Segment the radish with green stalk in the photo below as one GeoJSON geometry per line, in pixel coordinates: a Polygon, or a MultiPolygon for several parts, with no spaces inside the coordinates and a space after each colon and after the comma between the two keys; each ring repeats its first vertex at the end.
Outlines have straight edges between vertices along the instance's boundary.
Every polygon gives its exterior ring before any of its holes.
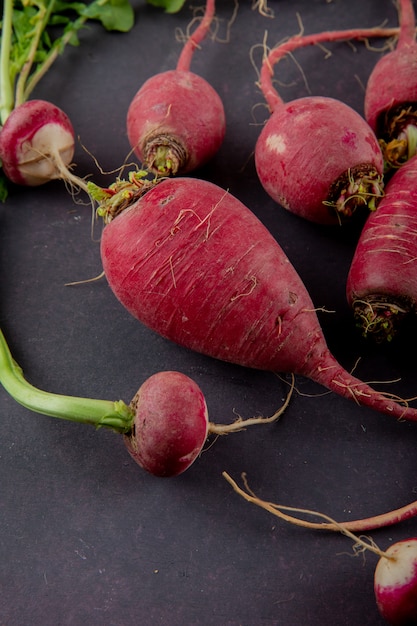
{"type": "Polygon", "coordinates": [[[293,390],[292,384],[282,407],[269,417],[239,418],[232,423],[223,425],[209,422],[205,399],[200,387],[189,377],[177,371],[161,371],[151,376],[142,384],[129,405],[120,400],[113,401],[58,395],[35,388],[26,380],[20,367],[13,358],[4,335],[0,329],[0,383],[15,400],[31,411],[79,423],[108,428],[123,435],[125,445],[132,458],[144,469],[155,476],[164,477],[176,476],[187,470],[200,454],[209,434],[222,435],[243,430],[249,426],[270,423],[278,419],[288,406],[293,390]]]}
{"type": "Polygon", "coordinates": [[[369,77],[366,87],[364,106],[366,119],[380,141],[384,155],[386,170],[399,167],[415,154],[417,149],[417,60],[416,21],[412,0],[399,0],[399,20],[400,32],[396,48],[383,56],[375,66],[369,77]]]}
{"type": "MultiPolygon", "coordinates": [[[[354,533],[396,523],[401,520],[396,518],[396,511],[385,515],[385,524],[381,523],[381,516],[356,521],[344,522],[337,522],[327,515],[311,510],[281,505],[260,499],[249,489],[245,473],[243,477],[246,489],[241,488],[230,476],[227,472],[223,472],[223,476],[238,494],[247,501],[256,505],[283,520],[295,525],[314,530],[328,530],[342,533],[354,541],[354,550],[362,552],[366,550],[375,554],[379,557],[374,575],[374,590],[377,607],[383,618],[392,626],[414,626],[417,622],[417,538],[415,537],[393,543],[386,551],[379,548],[373,541],[355,535],[354,533]],[[321,518],[325,522],[314,522],[306,520],[306,516],[321,518]]],[[[413,515],[417,515],[417,501],[407,507],[413,515]]]]}
{"type": "Polygon", "coordinates": [[[223,104],[218,94],[206,80],[189,70],[194,51],[202,40],[206,37],[213,19],[215,10],[215,0],[207,0],[204,16],[196,30],[189,36],[177,63],[176,69],[157,74],[147,80],[135,95],[129,107],[127,115],[127,132],[130,145],[140,160],[143,168],[151,171],[160,176],[167,176],[187,173],[201,166],[211,159],[219,149],[223,141],[225,133],[225,116],[223,104]]]}
{"type": "Polygon", "coordinates": [[[274,67],[280,59],[300,48],[325,42],[391,36],[399,30],[375,28],[327,32],[293,37],[271,50],[263,59],[260,76],[260,87],[269,107],[270,115],[261,132],[255,147],[255,164],[259,179],[265,190],[278,204],[297,215],[317,223],[330,224],[339,224],[348,219],[358,210],[373,210],[383,193],[383,157],[376,136],[362,116],[344,103],[334,98],[317,96],[302,97],[285,103],[279,95],[272,82],[274,67]]]}
{"type": "MultiPolygon", "coordinates": [[[[0,52],[0,158],[3,172],[7,179],[19,185],[37,186],[54,179],[62,179],[79,188],[86,190],[85,182],[70,171],[75,145],[73,127],[67,115],[51,102],[30,98],[36,86],[68,44],[78,45],[78,33],[88,20],[98,20],[107,30],[128,31],[133,26],[134,18],[133,10],[128,0],[95,0],[89,4],[79,3],[62,4],[51,0],[29,0],[24,3],[4,0],[0,52]],[[59,27],[63,29],[60,35],[53,37],[59,27]]],[[[0,194],[3,200],[7,194],[7,183],[3,181],[0,194]]]]}
{"type": "Polygon", "coordinates": [[[89,184],[93,199],[101,204],[98,211],[106,223],[101,238],[101,255],[104,273],[114,294],[130,313],[157,333],[185,347],[225,361],[256,369],[297,374],[307,377],[348,399],[398,418],[417,420],[417,410],[378,392],[346,371],[330,352],[317,317],[316,309],[301,279],[280,246],[271,234],[249,209],[227,191],[209,182],[191,178],[171,178],[149,181],[133,172],[130,181],[117,181],[106,190],[89,184]]]}

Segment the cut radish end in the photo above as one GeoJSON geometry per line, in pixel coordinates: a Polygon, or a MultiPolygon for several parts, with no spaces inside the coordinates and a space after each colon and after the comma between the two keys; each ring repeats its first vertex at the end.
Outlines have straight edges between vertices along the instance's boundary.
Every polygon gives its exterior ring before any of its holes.
{"type": "Polygon", "coordinates": [[[417,624],[417,537],[396,543],[386,550],[385,555],[380,558],[375,571],[374,582],[375,597],[379,611],[386,621],[393,626],[411,626],[417,624]]]}

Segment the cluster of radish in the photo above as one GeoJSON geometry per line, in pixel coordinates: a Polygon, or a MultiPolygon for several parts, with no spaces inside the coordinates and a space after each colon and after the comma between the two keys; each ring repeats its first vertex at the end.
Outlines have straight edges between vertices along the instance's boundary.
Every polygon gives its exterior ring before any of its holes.
{"type": "MultiPolygon", "coordinates": [[[[309,294],[283,250],[254,214],[230,193],[204,180],[182,177],[208,161],[219,150],[226,129],[222,102],[212,87],[189,70],[193,51],[207,34],[214,15],[214,0],[208,0],[202,22],[186,43],[175,70],[159,74],[148,80],[134,97],[127,115],[127,135],[144,169],[101,189],[91,183],[86,186],[105,222],[100,247],[104,273],[112,291],[128,311],[148,327],[176,343],[209,356],[246,367],[305,376],[348,399],[394,417],[417,422],[417,409],[387,394],[377,391],[345,370],[330,353],[309,294]]],[[[399,293],[391,294],[378,284],[367,310],[357,314],[380,329],[415,306],[411,240],[416,230],[408,224],[405,207],[411,207],[417,163],[414,153],[417,82],[403,78],[416,55],[414,14],[411,1],[401,1],[400,35],[396,49],[380,62],[395,66],[401,85],[411,88],[401,96],[391,76],[381,83],[379,63],[369,81],[366,96],[366,120],[343,103],[328,97],[307,97],[284,103],[272,85],[273,66],[281,57],[299,47],[326,41],[391,35],[398,29],[362,29],[295,37],[268,53],[263,63],[260,85],[271,112],[255,147],[256,168],[263,187],[279,205],[313,222],[339,225],[363,207],[373,212],[366,222],[356,253],[363,268],[366,255],[375,266],[375,284],[381,267],[389,275],[388,258],[401,256],[404,269],[401,281],[392,281],[399,293]],[[391,239],[389,250],[361,251],[362,242],[376,239],[391,239]],[[307,148],[308,141],[325,145],[329,167],[311,157],[316,152],[307,148]],[[399,168],[384,190],[384,176],[392,167],[399,168]],[[395,243],[390,224],[393,215],[399,237],[395,243]]],[[[50,415],[111,428],[123,434],[129,453],[144,468],[157,476],[174,476],[186,470],[199,455],[210,432],[222,433],[243,428],[245,421],[222,427],[209,423],[203,393],[191,379],[177,372],[162,372],[145,381],[130,405],[59,396],[34,389],[26,380],[11,355],[4,337],[0,335],[0,380],[5,389],[27,408],[50,415]]],[[[410,539],[381,553],[375,576],[377,602],[382,615],[394,625],[417,623],[417,539],[410,539]]],[[[353,264],[348,283],[348,297],[354,305],[367,299],[364,276],[353,264]]],[[[9,164],[0,147],[4,170],[24,184],[38,184],[27,169],[22,180],[18,162],[9,164]]],[[[71,131],[64,118],[55,118],[62,141],[56,149],[72,158],[71,149],[64,148],[71,131]]],[[[399,521],[395,512],[382,519],[368,521],[368,529],[399,521]]],[[[6,122],[0,136],[3,142],[9,139],[6,122]]],[[[404,516],[417,515],[416,507],[409,506],[404,516]]],[[[10,133],[10,141],[18,145],[18,137],[10,133]]],[[[268,420],[254,418],[249,424],[268,420]]]]}

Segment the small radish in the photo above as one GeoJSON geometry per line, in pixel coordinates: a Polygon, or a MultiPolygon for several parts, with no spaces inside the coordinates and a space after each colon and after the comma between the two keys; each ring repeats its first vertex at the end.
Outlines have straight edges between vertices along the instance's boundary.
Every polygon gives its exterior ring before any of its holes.
{"type": "MultiPolygon", "coordinates": [[[[68,5],[60,3],[22,3],[21,7],[12,0],[4,0],[0,54],[0,158],[3,174],[12,182],[20,185],[37,186],[54,179],[63,179],[73,186],[87,190],[85,182],[71,173],[70,167],[74,152],[74,129],[68,117],[59,107],[47,101],[29,99],[36,86],[68,44],[77,45],[79,31],[89,19],[98,20],[108,30],[129,31],[133,25],[134,17],[133,10],[128,0],[119,0],[117,5],[110,0],[94,0],[90,4],[74,3],[68,5]],[[62,33],[58,34],[58,25],[62,25],[62,33]]],[[[6,198],[7,190],[2,187],[1,197],[6,198]]]]}
{"type": "Polygon", "coordinates": [[[185,174],[201,166],[213,157],[222,144],[225,133],[225,116],[223,104],[218,94],[207,81],[189,70],[193,53],[202,39],[206,36],[213,18],[215,9],[215,0],[207,0],[205,13],[199,26],[186,43],[179,58],[176,69],[157,74],[146,81],[133,98],[127,113],[127,132],[130,145],[142,163],[142,167],[162,176],[185,174]]]}
{"type": "Polygon", "coordinates": [[[417,156],[414,156],[398,170],[394,174],[386,186],[385,195],[380,202],[376,211],[369,216],[362,229],[349,270],[346,290],[348,303],[352,307],[356,320],[364,335],[374,338],[378,342],[391,341],[401,326],[405,318],[415,314],[417,309],[417,258],[416,243],[417,221],[417,156]]]}
{"type": "Polygon", "coordinates": [[[278,243],[253,213],[236,198],[221,188],[209,182],[190,178],[166,178],[159,182],[142,182],[142,197],[138,181],[131,186],[131,199],[136,201],[129,206],[127,181],[119,182],[121,191],[117,192],[117,182],[108,192],[108,202],[104,198],[107,190],[100,190],[102,201],[99,212],[107,222],[101,237],[101,257],[106,278],[115,295],[131,314],[159,334],[186,347],[222,360],[257,369],[298,374],[312,379],[344,397],[398,418],[417,420],[417,409],[403,406],[349,374],[335,359],[328,348],[311,299],[301,279],[278,243]]]}
{"type": "Polygon", "coordinates": [[[120,400],[116,402],[59,395],[37,389],[26,381],[18,364],[14,361],[4,336],[0,329],[0,382],[6,391],[18,402],[30,410],[41,414],[100,427],[107,427],[122,434],[128,451],[132,457],[143,469],[156,476],[165,477],[176,476],[187,470],[200,454],[208,436],[212,434],[221,435],[242,430],[251,425],[270,423],[276,420],[288,406],[293,390],[292,386],[282,407],[269,418],[257,417],[244,420],[240,419],[225,425],[209,422],[205,398],[199,386],[188,376],[176,371],[163,371],[150,376],[141,386],[129,405],[120,400]]]}
{"type": "MultiPolygon", "coordinates": [[[[222,475],[238,494],[247,501],[260,507],[277,517],[289,523],[306,528],[317,530],[330,530],[342,533],[354,541],[354,549],[357,553],[365,550],[376,554],[379,558],[374,575],[374,591],[378,610],[384,619],[392,626],[415,626],[417,622],[417,537],[397,542],[384,551],[379,548],[372,540],[366,540],[353,534],[355,528],[359,531],[365,530],[364,520],[339,523],[328,516],[316,511],[282,505],[263,500],[257,497],[248,486],[246,476],[243,475],[246,490],[242,489],[226,472],[222,475]],[[316,517],[326,520],[323,522],[311,522],[305,519],[305,515],[316,517]]],[[[387,524],[397,522],[393,511],[387,524]]],[[[366,529],[372,528],[373,517],[367,521],[366,529]]],[[[381,528],[380,524],[376,524],[375,528],[381,528]]]]}
{"type": "Polygon", "coordinates": [[[416,23],[412,0],[399,0],[399,16],[400,32],[397,46],[394,50],[384,55],[375,66],[369,77],[366,88],[364,105],[365,109],[365,117],[379,139],[381,144],[387,169],[399,167],[408,159],[416,153],[417,145],[417,60],[416,23]]]}
{"type": "Polygon", "coordinates": [[[271,115],[262,130],[255,147],[255,165],[261,183],[268,194],[279,204],[290,211],[311,221],[326,224],[338,224],[351,217],[357,209],[373,209],[382,195],[383,185],[383,158],[376,136],[362,117],[349,106],[338,100],[329,97],[309,96],[284,103],[272,83],[273,67],[280,59],[298,48],[327,41],[333,41],[393,35],[394,30],[370,29],[338,31],[293,37],[269,52],[263,60],[260,77],[260,86],[269,107],[271,115]]]}

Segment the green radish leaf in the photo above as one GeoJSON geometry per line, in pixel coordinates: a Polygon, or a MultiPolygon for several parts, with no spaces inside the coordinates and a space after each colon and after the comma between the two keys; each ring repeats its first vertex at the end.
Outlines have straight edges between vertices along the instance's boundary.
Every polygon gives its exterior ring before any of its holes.
{"type": "Polygon", "coordinates": [[[148,3],[156,7],[164,8],[167,13],[175,13],[179,11],[183,6],[186,0],[147,0],[148,3]]]}
{"type": "Polygon", "coordinates": [[[80,13],[82,16],[100,21],[103,26],[106,30],[115,30],[123,32],[129,31],[132,27],[134,23],[134,11],[128,0],[96,0],[84,8],[80,13]]]}

